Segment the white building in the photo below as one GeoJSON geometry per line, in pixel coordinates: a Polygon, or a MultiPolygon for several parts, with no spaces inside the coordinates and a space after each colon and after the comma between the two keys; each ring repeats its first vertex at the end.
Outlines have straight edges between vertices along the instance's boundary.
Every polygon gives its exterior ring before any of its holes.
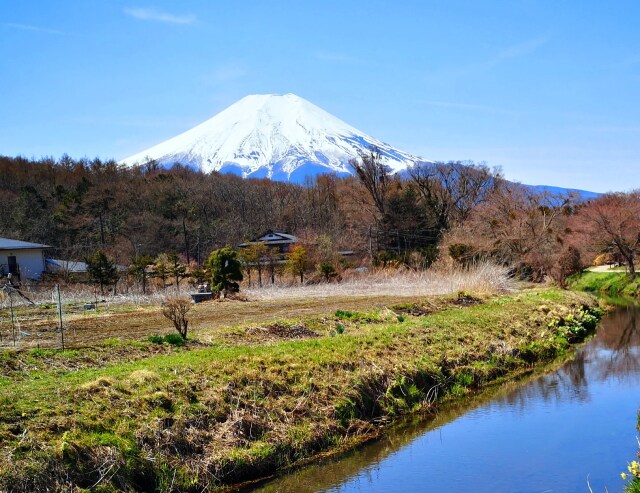
{"type": "Polygon", "coordinates": [[[10,273],[12,278],[20,281],[29,280],[36,280],[40,279],[45,271],[45,259],[44,250],[52,247],[46,245],[21,241],[0,237],[0,277],[7,277],[10,273]]]}

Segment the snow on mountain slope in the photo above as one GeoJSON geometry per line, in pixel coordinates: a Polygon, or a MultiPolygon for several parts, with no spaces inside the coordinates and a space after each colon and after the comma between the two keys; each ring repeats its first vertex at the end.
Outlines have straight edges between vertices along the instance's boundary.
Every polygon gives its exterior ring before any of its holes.
{"type": "Polygon", "coordinates": [[[293,94],[280,95],[253,95],[247,96],[203,123],[175,137],[120,162],[130,165],[152,159],[165,166],[179,163],[207,171],[233,172],[246,177],[267,177],[279,180],[302,181],[305,176],[326,172],[350,173],[348,161],[376,146],[386,158],[386,163],[394,173],[404,169],[421,159],[403,152],[363,133],[311,103],[293,94]]]}

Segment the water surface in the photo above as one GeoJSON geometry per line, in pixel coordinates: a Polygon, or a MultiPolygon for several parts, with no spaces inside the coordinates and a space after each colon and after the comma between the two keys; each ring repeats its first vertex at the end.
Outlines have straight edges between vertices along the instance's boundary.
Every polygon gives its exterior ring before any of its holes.
{"type": "Polygon", "coordinates": [[[444,410],[434,419],[411,422],[391,431],[386,437],[335,461],[308,467],[268,483],[255,490],[263,493],[324,492],[359,493],[390,492],[433,492],[516,493],[589,492],[589,484],[594,492],[622,492],[624,484],[619,475],[637,452],[637,413],[640,406],[640,308],[626,307],[606,316],[598,330],[598,335],[577,352],[574,358],[559,369],[524,383],[506,385],[501,389],[468,404],[444,410]]]}

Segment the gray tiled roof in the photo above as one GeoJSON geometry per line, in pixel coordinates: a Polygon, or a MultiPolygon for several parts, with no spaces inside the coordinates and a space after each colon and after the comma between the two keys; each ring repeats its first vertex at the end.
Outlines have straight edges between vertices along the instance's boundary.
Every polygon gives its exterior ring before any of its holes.
{"type": "Polygon", "coordinates": [[[70,273],[87,273],[87,265],[85,262],[69,260],[57,259],[52,259],[48,258],[50,259],[46,259],[46,263],[54,268],[64,270],[70,273]]]}
{"type": "Polygon", "coordinates": [[[1,237],[0,238],[0,250],[7,250],[30,249],[36,249],[53,248],[43,244],[33,243],[1,237]]]}

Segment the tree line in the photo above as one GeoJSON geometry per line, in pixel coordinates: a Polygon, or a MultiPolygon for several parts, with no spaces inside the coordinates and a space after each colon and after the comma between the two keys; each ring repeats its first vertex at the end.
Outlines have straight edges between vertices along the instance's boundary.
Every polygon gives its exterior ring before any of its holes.
{"type": "MultiPolygon", "coordinates": [[[[302,258],[297,273],[303,281],[306,270],[314,268],[329,281],[338,267],[336,252],[348,249],[380,265],[401,264],[425,268],[438,259],[463,265],[485,258],[510,267],[517,276],[537,280],[550,276],[560,281],[598,257],[625,264],[631,275],[635,275],[635,260],[640,247],[640,192],[606,194],[595,200],[583,201],[575,195],[543,193],[504,180],[499,170],[471,162],[417,163],[402,174],[392,174],[375,149],[350,163],[355,176],[346,178],[321,174],[302,185],[216,173],[205,173],[178,165],[166,170],[152,161],[137,167],[124,167],[113,161],[74,159],[68,157],[35,159],[0,156],[0,236],[54,245],[56,257],[83,260],[101,251],[116,263],[138,270],[144,283],[143,264],[162,255],[179,255],[180,262],[192,270],[203,266],[212,251],[245,242],[272,228],[297,235],[314,252],[313,262],[302,258]]],[[[263,252],[248,249],[243,260],[258,283],[274,277],[274,267],[263,252]]],[[[169,276],[172,259],[162,258],[155,276],[169,276]]]]}

